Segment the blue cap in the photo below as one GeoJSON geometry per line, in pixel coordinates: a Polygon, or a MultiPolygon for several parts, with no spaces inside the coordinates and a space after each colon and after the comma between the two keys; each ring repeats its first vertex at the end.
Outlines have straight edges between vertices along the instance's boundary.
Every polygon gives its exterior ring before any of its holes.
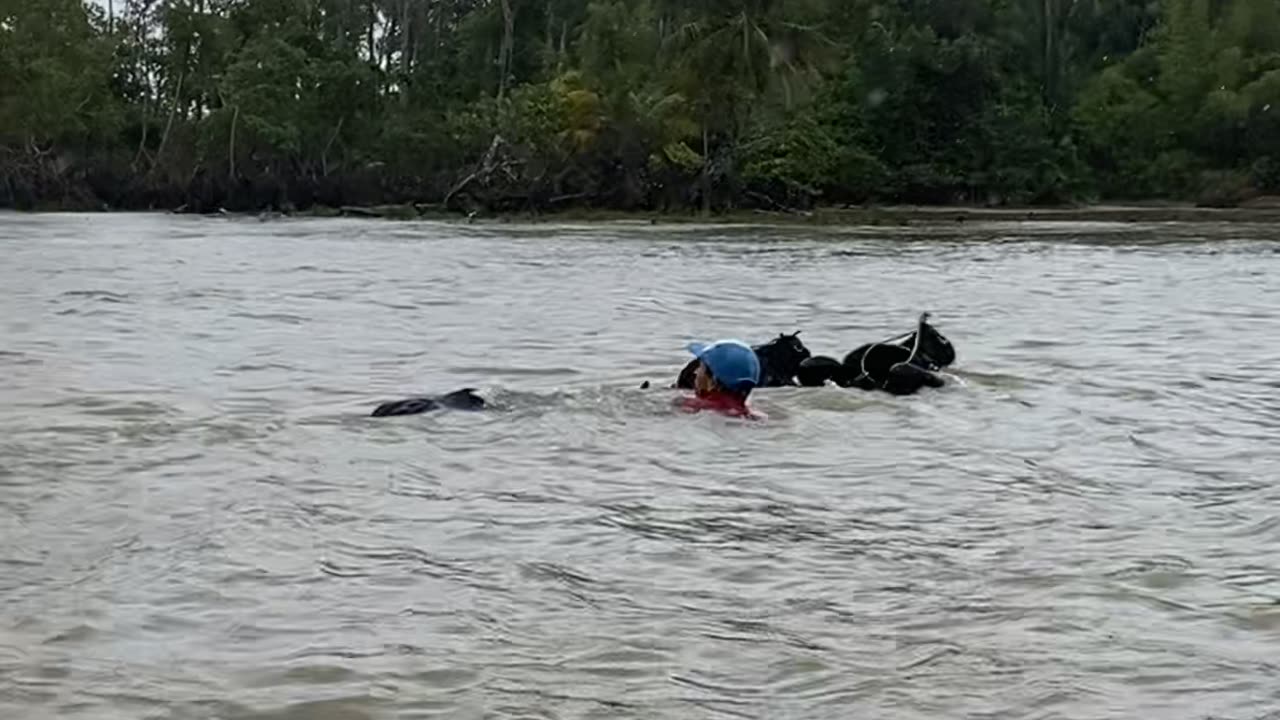
{"type": "Polygon", "coordinates": [[[722,340],[712,343],[690,343],[686,348],[706,365],[712,376],[719,384],[730,390],[739,391],[751,389],[759,383],[761,370],[759,360],[754,350],[748,345],[738,340],[722,340]]]}

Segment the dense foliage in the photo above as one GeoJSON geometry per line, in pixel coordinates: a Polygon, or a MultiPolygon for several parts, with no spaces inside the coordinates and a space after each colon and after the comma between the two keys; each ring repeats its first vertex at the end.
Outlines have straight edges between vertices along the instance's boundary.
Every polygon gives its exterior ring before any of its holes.
{"type": "Polygon", "coordinates": [[[412,202],[471,209],[804,207],[819,202],[1040,203],[1101,199],[1168,198],[1228,202],[1252,192],[1280,191],[1280,3],[1270,0],[39,0],[0,0],[0,205],[82,207],[188,207],[195,210],[412,202]]]}

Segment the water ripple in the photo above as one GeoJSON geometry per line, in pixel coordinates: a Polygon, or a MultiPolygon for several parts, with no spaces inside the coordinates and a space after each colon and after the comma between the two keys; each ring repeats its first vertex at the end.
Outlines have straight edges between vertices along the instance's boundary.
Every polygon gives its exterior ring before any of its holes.
{"type": "Polygon", "coordinates": [[[897,228],[452,224],[128,216],[0,216],[0,324],[6,331],[0,366],[0,716],[113,718],[654,717],[1266,717],[1280,704],[1274,648],[1280,629],[1277,425],[1275,311],[1280,302],[1275,229],[1255,224],[973,223],[897,228]],[[799,387],[758,392],[763,424],[675,413],[667,384],[686,359],[685,341],[732,335],[755,340],[798,329],[813,351],[838,357],[859,344],[902,332],[925,309],[961,351],[946,389],[908,398],[799,387]],[[381,399],[475,385],[490,402],[489,410],[373,421],[367,413],[381,399]]]}

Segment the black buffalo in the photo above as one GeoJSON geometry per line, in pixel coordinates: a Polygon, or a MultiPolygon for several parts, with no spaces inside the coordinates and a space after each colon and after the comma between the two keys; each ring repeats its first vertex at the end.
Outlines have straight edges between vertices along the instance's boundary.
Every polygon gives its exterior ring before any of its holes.
{"type": "Polygon", "coordinates": [[[439,409],[479,410],[485,407],[485,400],[478,396],[472,388],[466,388],[443,395],[428,397],[418,397],[382,403],[372,412],[372,417],[383,417],[419,414],[439,409]]]}
{"type": "Polygon", "coordinates": [[[951,342],[928,322],[929,314],[924,312],[920,318],[916,329],[905,335],[861,346],[850,352],[840,361],[824,356],[813,356],[803,361],[798,370],[799,383],[806,386],[819,386],[832,382],[842,387],[851,387],[867,390],[882,390],[897,395],[910,395],[925,387],[942,387],[945,381],[935,372],[952,364],[957,357],[951,342]]]}

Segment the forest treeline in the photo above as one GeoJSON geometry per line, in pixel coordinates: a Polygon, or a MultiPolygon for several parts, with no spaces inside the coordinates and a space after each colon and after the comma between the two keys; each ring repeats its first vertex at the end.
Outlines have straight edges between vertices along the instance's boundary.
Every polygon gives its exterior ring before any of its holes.
{"type": "Polygon", "coordinates": [[[1272,0],[86,0],[0,0],[0,206],[67,208],[185,208],[195,211],[419,203],[465,212],[599,207],[617,209],[795,209],[826,203],[1033,204],[1159,198],[1227,204],[1253,194],[1280,191],[1280,3],[1272,0]]]}

